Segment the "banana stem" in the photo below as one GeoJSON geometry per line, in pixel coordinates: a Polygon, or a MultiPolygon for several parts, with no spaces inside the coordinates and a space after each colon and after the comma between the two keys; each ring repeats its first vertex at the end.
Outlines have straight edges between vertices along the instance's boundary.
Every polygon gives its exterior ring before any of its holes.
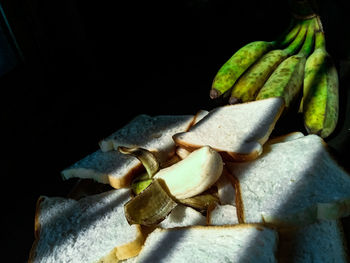
{"type": "Polygon", "coordinates": [[[315,49],[321,49],[326,50],[325,43],[325,39],[324,32],[322,31],[316,31],[315,38],[315,49]]]}
{"type": "Polygon", "coordinates": [[[315,30],[316,30],[315,37],[315,49],[321,49],[326,50],[325,41],[325,37],[324,32],[320,18],[321,17],[316,17],[315,30]]]}
{"type": "Polygon", "coordinates": [[[281,47],[281,48],[289,44],[297,35],[300,30],[301,26],[302,25],[298,22],[295,22],[295,20],[293,20],[289,29],[287,30],[280,36],[274,41],[272,42],[274,46],[281,47]]]}
{"type": "Polygon", "coordinates": [[[307,31],[306,38],[302,47],[300,51],[299,50],[299,55],[307,57],[305,56],[308,56],[310,54],[313,47],[314,40],[314,36],[315,22],[317,22],[313,18],[309,24],[307,31]]]}
{"type": "Polygon", "coordinates": [[[309,20],[305,20],[300,23],[300,27],[301,27],[297,35],[293,41],[289,46],[284,49],[288,56],[295,53],[300,47],[301,42],[302,43],[306,33],[308,25],[310,21],[309,20]]]}

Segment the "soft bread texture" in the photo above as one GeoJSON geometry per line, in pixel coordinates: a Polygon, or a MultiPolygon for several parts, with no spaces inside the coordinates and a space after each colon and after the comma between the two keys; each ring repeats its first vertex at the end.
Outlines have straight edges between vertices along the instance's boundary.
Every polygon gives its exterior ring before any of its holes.
{"type": "Polygon", "coordinates": [[[234,226],[199,226],[168,229],[155,229],[147,238],[144,246],[135,262],[162,262],[166,263],[209,262],[241,262],[252,263],[258,262],[262,263],[269,262],[277,262],[275,255],[278,243],[278,235],[276,231],[259,225],[238,225],[234,226]]]}
{"type": "Polygon", "coordinates": [[[268,149],[256,160],[244,163],[227,163],[226,165],[236,179],[235,187],[238,193],[236,200],[240,222],[251,223],[265,223],[280,226],[306,225],[314,222],[318,219],[336,219],[350,215],[350,176],[333,160],[325,146],[325,142],[317,135],[308,135],[297,139],[269,145],[268,149]]]}
{"type": "MultiPolygon", "coordinates": [[[[201,120],[204,116],[206,116],[209,112],[205,110],[199,110],[194,117],[194,119],[191,125],[191,127],[201,120]]],[[[182,159],[186,158],[190,153],[190,151],[182,147],[176,147],[176,154],[182,159]]]]}
{"type": "Polygon", "coordinates": [[[224,167],[222,174],[219,179],[216,183],[217,191],[221,206],[222,205],[226,205],[226,204],[230,205],[234,205],[236,204],[235,200],[236,192],[234,186],[234,182],[231,174],[229,174],[228,170],[224,167]]]}
{"type": "Polygon", "coordinates": [[[101,183],[109,184],[116,189],[128,187],[132,177],[143,169],[141,162],[136,158],[131,156],[127,156],[114,149],[120,146],[125,146],[129,147],[136,146],[145,148],[155,153],[159,161],[164,165],[175,153],[176,146],[172,139],[172,135],[178,132],[185,131],[189,128],[195,116],[190,115],[177,115],[173,116],[163,115],[152,117],[145,115],[139,115],[125,126],[110,136],[100,142],[100,149],[78,161],[61,172],[63,178],[67,179],[76,177],[81,178],[93,179],[101,183]]]}
{"type": "Polygon", "coordinates": [[[122,188],[129,186],[132,176],[143,169],[143,167],[141,163],[138,159],[131,156],[128,156],[116,151],[103,152],[100,150],[98,150],[93,153],[89,155],[77,162],[62,171],[61,174],[64,179],[68,179],[76,177],[84,179],[92,179],[100,183],[109,184],[113,187],[117,189],[122,188]]]}
{"type": "Polygon", "coordinates": [[[176,147],[174,141],[172,140],[172,136],[177,133],[187,131],[195,119],[193,115],[160,115],[152,117],[147,115],[140,115],[125,126],[99,142],[100,147],[102,151],[117,150],[119,146],[131,147],[136,146],[147,149],[155,153],[161,162],[165,161],[175,153],[175,149],[176,147]]]}
{"type": "Polygon", "coordinates": [[[262,153],[262,145],[266,142],[274,127],[284,108],[284,103],[282,98],[270,98],[263,100],[255,101],[233,105],[227,105],[216,108],[212,110],[186,132],[175,134],[173,138],[177,145],[184,147],[191,151],[204,145],[208,145],[222,154],[225,159],[237,161],[244,161],[254,159],[262,153]]]}
{"type": "Polygon", "coordinates": [[[226,204],[227,205],[216,205],[215,208],[210,210],[208,214],[208,224],[211,225],[228,225],[239,224],[236,207],[235,206],[226,204]]]}
{"type": "Polygon", "coordinates": [[[280,231],[280,243],[278,255],[279,262],[290,263],[308,263],[312,262],[333,263],[347,263],[349,258],[348,256],[341,222],[338,220],[320,220],[313,224],[295,229],[284,230],[280,231]]]}
{"type": "Polygon", "coordinates": [[[179,204],[174,208],[171,212],[162,222],[158,224],[158,227],[164,228],[168,228],[181,227],[195,225],[206,225],[206,217],[201,214],[201,213],[190,207],[179,204]]]}
{"type": "Polygon", "coordinates": [[[36,263],[43,262],[47,263],[54,262],[89,262],[94,263],[102,259],[107,260],[113,259],[115,263],[120,259],[124,259],[136,256],[139,252],[142,246],[144,239],[139,225],[129,225],[126,220],[124,214],[124,205],[131,197],[131,191],[127,189],[120,189],[108,191],[100,194],[85,197],[77,201],[72,199],[59,197],[40,197],[38,201],[35,222],[35,231],[36,239],[32,248],[29,261],[36,263]]]}

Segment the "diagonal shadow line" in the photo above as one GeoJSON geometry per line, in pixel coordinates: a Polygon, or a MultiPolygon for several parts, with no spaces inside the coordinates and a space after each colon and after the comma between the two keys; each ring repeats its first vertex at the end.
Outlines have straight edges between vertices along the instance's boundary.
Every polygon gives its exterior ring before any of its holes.
{"type": "MultiPolygon", "coordinates": [[[[130,147],[135,146],[151,146],[160,142],[158,139],[165,135],[169,136],[168,140],[172,141],[171,136],[166,132],[169,130],[178,127],[179,123],[187,123],[192,117],[192,122],[194,118],[192,115],[177,115],[173,119],[171,115],[158,115],[154,117],[151,117],[147,115],[138,115],[131,122],[106,138],[109,143],[114,143],[113,147],[122,146],[130,147]],[[143,122],[137,123],[138,119],[144,119],[147,125],[142,127],[143,122]],[[142,136],[134,131],[143,131],[142,136]],[[156,124],[158,120],[160,124],[156,124]]],[[[104,152],[100,149],[86,156],[82,159],[76,162],[62,172],[67,173],[69,178],[73,177],[90,178],[99,177],[101,182],[106,184],[109,183],[108,176],[112,176],[118,172],[125,164],[125,162],[131,162],[132,171],[125,175],[126,178],[131,179],[129,177],[136,171],[142,170],[141,163],[136,158],[129,156],[125,156],[115,149],[104,152]]],[[[175,153],[175,144],[167,144],[163,142],[162,147],[160,152],[154,152],[161,162],[165,157],[169,157],[175,153]]],[[[190,121],[187,128],[192,124],[190,121]]]]}
{"type": "MultiPolygon", "coordinates": [[[[135,262],[141,262],[145,263],[149,262],[150,263],[154,263],[155,255],[160,253],[158,252],[161,251],[169,251],[175,248],[177,243],[182,241],[181,240],[185,237],[185,232],[178,232],[176,236],[176,239],[174,239],[174,236],[169,233],[163,236],[157,243],[157,244],[153,250],[154,252],[149,254],[145,257],[141,259],[137,258],[135,262]]],[[[188,226],[184,226],[180,227],[176,227],[168,228],[171,232],[172,229],[186,229],[187,227],[188,226]]],[[[200,225],[201,222],[199,218],[192,223],[192,225],[200,225]]]]}
{"type": "MultiPolygon", "coordinates": [[[[63,210],[57,211],[57,213],[51,216],[45,224],[46,225],[40,225],[37,233],[36,234],[37,239],[34,242],[32,250],[39,249],[43,253],[34,253],[31,255],[36,262],[45,262],[45,258],[55,250],[65,245],[68,240],[72,239],[76,240],[80,233],[84,232],[102,217],[111,212],[122,203],[125,203],[131,193],[127,191],[126,192],[114,198],[112,201],[102,205],[95,210],[91,204],[91,199],[94,203],[100,201],[110,193],[110,191],[98,195],[98,199],[94,200],[97,196],[89,196],[77,201],[72,199],[60,198],[57,201],[67,202],[68,199],[70,203],[63,210]],[[45,233],[46,229],[52,227],[61,228],[57,231],[45,233]],[[44,238],[46,238],[49,233],[49,242],[43,244],[44,238]],[[66,224],[67,229],[63,228],[66,224]]],[[[93,240],[93,245],[100,242],[98,239],[93,240]]],[[[40,207],[36,212],[40,217],[40,207]]],[[[86,250],[85,246],[79,248],[86,250]]],[[[119,190],[110,190],[114,192],[119,190]]]]}
{"type": "MultiPolygon", "coordinates": [[[[312,163],[309,168],[304,170],[301,181],[300,182],[306,181],[306,184],[296,184],[294,188],[289,195],[284,198],[284,202],[275,210],[274,215],[280,215],[288,211],[294,206],[296,202],[300,202],[300,196],[306,196],[312,184],[312,180],[309,179],[317,175],[312,174],[317,166],[318,169],[324,170],[328,173],[330,177],[337,172],[334,166],[324,162],[322,162],[322,155],[326,155],[330,153],[318,152],[319,156],[315,156],[314,160],[319,160],[312,163]]],[[[156,251],[163,251],[165,250],[170,251],[176,247],[176,243],[181,241],[185,234],[186,233],[180,233],[176,236],[176,240],[170,238],[174,237],[166,234],[158,243],[155,250],[147,258],[139,259],[139,262],[152,262],[159,252],[156,251]]],[[[315,223],[315,215],[317,212],[317,206],[301,205],[302,209],[309,210],[311,211],[311,217],[306,219],[302,217],[297,220],[293,218],[297,214],[292,214],[288,217],[284,218],[287,223],[296,220],[296,222],[287,227],[291,228],[315,223]]],[[[258,235],[251,237],[250,244],[243,251],[239,258],[240,259],[233,259],[226,262],[246,262],[251,262],[251,255],[254,251],[254,245],[258,242],[259,238],[258,235]]],[[[277,258],[279,259],[283,258],[284,262],[293,262],[293,257],[284,255],[285,251],[278,250],[277,258]]],[[[279,248],[283,245],[285,237],[283,233],[283,228],[278,228],[268,224],[264,224],[268,227],[275,228],[279,233],[281,242],[279,248]]],[[[329,199],[320,198],[316,198],[314,202],[315,204],[320,203],[329,202],[329,199]]],[[[270,150],[268,146],[264,154],[267,154],[270,150]]],[[[333,201],[338,201],[343,199],[337,200],[337,197],[333,197],[333,201]]],[[[289,247],[289,252],[293,251],[294,247],[289,247]]],[[[217,263],[226,261],[218,259],[217,263]]],[[[346,189],[343,189],[343,193],[347,194],[346,189]]],[[[276,177],[280,176],[277,172],[276,177]]],[[[348,191],[350,197],[350,188],[348,191]]],[[[330,196],[329,193],[325,196],[330,196]]],[[[325,191],[331,191],[326,189],[325,189],[325,191]]]]}
{"type": "MultiPolygon", "coordinates": [[[[307,196],[307,191],[308,193],[310,187],[314,187],[310,184],[313,183],[308,178],[315,176],[313,173],[315,167],[323,166],[321,169],[325,169],[330,177],[332,176],[333,167],[325,163],[314,162],[308,169],[304,171],[303,175],[303,179],[307,180],[309,184],[300,184],[294,187],[293,191],[290,194],[281,205],[277,207],[273,215],[277,217],[288,211],[294,206],[296,202],[301,202],[300,196],[307,196]]],[[[266,225],[276,229],[279,233],[281,242],[280,247],[284,245],[283,243],[287,236],[284,231],[287,229],[291,229],[306,225],[306,226],[315,223],[314,218],[317,212],[317,203],[329,202],[330,201],[323,198],[319,198],[318,200],[315,200],[315,205],[309,206],[305,206],[301,205],[305,211],[310,211],[303,215],[307,217],[309,212],[310,218],[306,218],[300,217],[296,214],[292,214],[288,217],[284,218],[287,225],[281,224],[280,227],[273,226],[270,224],[266,224],[266,225]],[[290,222],[297,220],[293,223],[290,222]],[[288,223],[291,223],[289,226],[288,223]]],[[[277,254],[278,260],[284,260],[281,262],[295,262],[293,256],[293,249],[296,247],[288,247],[288,256],[286,256],[286,250],[281,251],[279,249],[277,254]]],[[[247,249],[242,257],[242,262],[246,262],[249,257],[250,253],[249,249],[247,249]]],[[[334,201],[342,201],[343,199],[334,198],[333,202],[334,201]]],[[[256,238],[252,238],[251,243],[252,245],[256,240],[256,238]]],[[[348,191],[348,197],[350,197],[350,188],[348,191]]],[[[316,155],[314,160],[319,160],[316,155]]],[[[325,153],[319,152],[317,153],[321,155],[325,153]]],[[[276,177],[280,176],[276,172],[276,177]]],[[[267,148],[266,153],[270,150],[267,148]]],[[[325,188],[325,191],[330,191],[325,188]]],[[[347,216],[345,213],[343,216],[347,216]]],[[[346,190],[343,189],[345,193],[346,190]]]]}

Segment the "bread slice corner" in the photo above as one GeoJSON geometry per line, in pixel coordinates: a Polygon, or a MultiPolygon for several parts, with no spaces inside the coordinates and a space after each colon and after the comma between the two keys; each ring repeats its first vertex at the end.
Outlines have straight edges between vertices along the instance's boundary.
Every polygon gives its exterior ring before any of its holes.
{"type": "Polygon", "coordinates": [[[222,154],[225,160],[238,161],[246,161],[256,159],[262,152],[262,146],[268,139],[272,131],[284,108],[284,103],[283,99],[275,97],[262,100],[233,105],[227,105],[216,108],[212,110],[186,132],[177,133],[172,138],[178,146],[181,146],[190,151],[203,146],[208,145],[222,154]]]}

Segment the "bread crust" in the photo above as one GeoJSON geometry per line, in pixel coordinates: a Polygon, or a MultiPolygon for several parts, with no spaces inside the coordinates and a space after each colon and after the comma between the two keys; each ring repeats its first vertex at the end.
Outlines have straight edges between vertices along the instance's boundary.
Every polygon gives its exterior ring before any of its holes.
{"type": "MultiPolygon", "coordinates": [[[[242,153],[229,151],[217,148],[213,145],[209,145],[215,150],[220,153],[224,161],[232,161],[241,162],[250,161],[255,159],[262,153],[264,144],[268,139],[285,108],[285,103],[282,101],[280,106],[268,128],[265,134],[261,138],[257,138],[256,141],[258,147],[251,152],[246,154],[242,153]]],[[[203,144],[199,145],[188,142],[185,140],[180,139],[181,135],[191,131],[192,127],[196,127],[193,125],[188,131],[175,134],[172,137],[174,141],[177,146],[181,146],[189,151],[192,151],[201,147],[205,145],[203,144]]],[[[253,103],[251,102],[246,102],[245,104],[253,103]]],[[[210,116],[211,112],[209,112],[207,116],[210,116]]],[[[222,106],[222,107],[227,107],[231,105],[222,106]]]]}
{"type": "MultiPolygon", "coordinates": [[[[250,161],[255,159],[260,155],[262,151],[254,151],[248,154],[244,154],[240,153],[223,151],[222,149],[216,148],[211,146],[211,148],[212,148],[219,153],[224,161],[237,162],[241,162],[250,161]]],[[[201,145],[191,144],[186,142],[179,139],[178,139],[176,135],[174,135],[173,138],[177,146],[181,147],[185,149],[190,152],[194,151],[195,150],[204,146],[205,145],[201,145]]]]}
{"type": "Polygon", "coordinates": [[[28,263],[30,263],[34,262],[35,257],[36,253],[36,250],[40,236],[41,227],[40,220],[39,220],[41,208],[40,207],[45,198],[44,196],[40,196],[37,200],[36,205],[36,207],[34,219],[34,237],[35,239],[31,248],[29,255],[28,263]]]}
{"type": "Polygon", "coordinates": [[[135,175],[143,171],[144,169],[142,163],[141,163],[136,166],[128,171],[128,173],[124,176],[120,178],[117,178],[111,175],[108,175],[109,183],[112,187],[116,189],[125,188],[129,187],[131,183],[131,181],[134,176],[135,175]]]}
{"type": "Polygon", "coordinates": [[[142,232],[141,227],[140,225],[137,225],[137,228],[138,234],[135,240],[121,246],[115,248],[115,253],[118,259],[121,260],[122,260],[137,256],[141,250],[145,240],[145,238],[142,232]]]}
{"type": "MultiPolygon", "coordinates": [[[[244,205],[242,199],[241,193],[241,189],[239,181],[234,175],[227,171],[227,178],[229,178],[229,179],[234,186],[235,190],[235,199],[237,215],[238,220],[239,224],[244,224],[245,220],[244,213],[244,205]]],[[[226,170],[228,170],[227,168],[226,170]]]]}
{"type": "MultiPolygon", "coordinates": [[[[109,254],[102,258],[99,262],[101,263],[114,262],[117,260],[121,260],[130,258],[138,255],[142,247],[145,240],[145,237],[143,233],[140,225],[136,225],[137,230],[137,234],[136,238],[132,241],[128,243],[114,248],[109,254]]],[[[35,239],[32,246],[29,254],[28,263],[33,263],[35,260],[37,246],[40,239],[41,224],[39,219],[41,211],[41,203],[45,200],[45,196],[40,196],[36,203],[36,209],[34,221],[34,235],[35,239]]]]}

